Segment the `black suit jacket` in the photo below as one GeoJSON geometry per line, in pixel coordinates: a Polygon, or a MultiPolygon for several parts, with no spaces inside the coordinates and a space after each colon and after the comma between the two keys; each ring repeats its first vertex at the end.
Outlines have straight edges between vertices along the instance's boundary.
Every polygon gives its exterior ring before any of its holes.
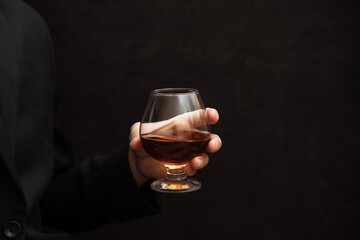
{"type": "Polygon", "coordinates": [[[128,147],[121,148],[105,156],[96,156],[74,166],[67,156],[64,142],[59,134],[54,130],[55,100],[55,80],[54,59],[50,36],[44,22],[38,14],[20,0],[0,0],[0,231],[0,239],[8,239],[9,236],[18,239],[72,239],[66,232],[74,232],[96,227],[106,223],[126,220],[157,212],[158,208],[156,196],[146,187],[138,189],[132,177],[127,161],[128,147]]]}

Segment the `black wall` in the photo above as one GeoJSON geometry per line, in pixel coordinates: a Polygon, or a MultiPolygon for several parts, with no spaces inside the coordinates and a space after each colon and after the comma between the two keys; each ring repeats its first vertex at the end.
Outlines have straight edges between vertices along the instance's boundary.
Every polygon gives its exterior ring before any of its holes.
{"type": "Polygon", "coordinates": [[[150,89],[164,87],[194,87],[199,89],[206,105],[219,109],[221,121],[212,129],[223,138],[223,150],[211,156],[211,163],[195,176],[204,183],[199,192],[179,195],[163,195],[163,213],[131,222],[110,225],[94,231],[77,235],[75,239],[158,239],[360,239],[359,182],[360,135],[359,120],[360,92],[359,1],[329,0],[251,0],[191,0],[187,1],[171,0],[77,0],[27,0],[44,18],[48,24],[54,41],[59,81],[60,112],[59,123],[71,142],[77,161],[91,154],[104,153],[127,141],[128,130],[132,123],[140,120],[150,89]]]}

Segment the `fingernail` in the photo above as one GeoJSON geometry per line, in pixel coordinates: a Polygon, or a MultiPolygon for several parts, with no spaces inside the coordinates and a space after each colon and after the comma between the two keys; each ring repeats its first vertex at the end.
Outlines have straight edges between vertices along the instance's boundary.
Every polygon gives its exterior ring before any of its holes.
{"type": "Polygon", "coordinates": [[[198,158],[198,163],[200,169],[203,165],[204,163],[204,162],[201,158],[198,158]]]}
{"type": "Polygon", "coordinates": [[[219,149],[220,147],[220,142],[217,140],[215,141],[216,149],[219,149]]]}

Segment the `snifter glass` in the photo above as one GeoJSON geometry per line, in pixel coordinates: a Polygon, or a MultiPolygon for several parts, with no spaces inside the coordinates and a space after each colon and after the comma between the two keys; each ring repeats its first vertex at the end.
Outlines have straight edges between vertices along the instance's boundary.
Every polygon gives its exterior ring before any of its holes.
{"type": "Polygon", "coordinates": [[[150,156],[163,163],[167,169],[167,173],[165,178],[155,180],[151,185],[151,189],[161,192],[181,193],[186,192],[191,192],[197,190],[201,187],[201,183],[193,178],[188,178],[185,173],[185,166],[195,157],[203,154],[210,140],[210,128],[206,121],[206,110],[199,94],[198,90],[190,88],[166,88],[153,90],[150,94],[149,100],[140,125],[140,135],[144,149],[150,156]]]}

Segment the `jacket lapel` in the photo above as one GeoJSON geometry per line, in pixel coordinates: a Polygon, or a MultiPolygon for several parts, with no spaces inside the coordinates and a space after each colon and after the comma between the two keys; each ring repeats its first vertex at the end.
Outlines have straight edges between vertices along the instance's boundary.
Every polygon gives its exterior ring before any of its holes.
{"type": "Polygon", "coordinates": [[[19,188],[21,188],[14,161],[14,156],[16,136],[17,109],[18,105],[18,100],[19,84],[16,57],[16,50],[13,44],[12,36],[5,18],[1,11],[1,4],[0,7],[0,162],[2,158],[17,183],[19,188]]]}

